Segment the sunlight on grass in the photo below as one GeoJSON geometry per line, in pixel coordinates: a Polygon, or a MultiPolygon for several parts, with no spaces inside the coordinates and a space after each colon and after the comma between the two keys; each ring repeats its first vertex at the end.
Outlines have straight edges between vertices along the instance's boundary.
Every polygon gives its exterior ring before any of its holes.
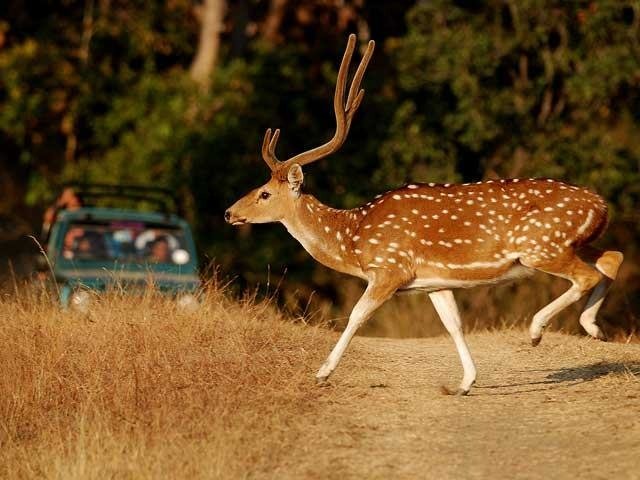
{"type": "Polygon", "coordinates": [[[322,334],[317,327],[301,326],[284,317],[269,303],[248,298],[241,301],[231,300],[220,287],[207,287],[200,311],[189,314],[181,313],[171,300],[150,291],[142,297],[128,297],[115,292],[95,300],[90,316],[61,310],[38,291],[0,300],[0,338],[4,346],[0,353],[3,374],[0,380],[0,477],[105,478],[116,475],[134,478],[159,478],[171,473],[174,478],[235,478],[273,469],[296,435],[289,421],[292,416],[313,415],[316,398],[325,393],[313,385],[313,373],[332,342],[331,335],[322,334]]]}

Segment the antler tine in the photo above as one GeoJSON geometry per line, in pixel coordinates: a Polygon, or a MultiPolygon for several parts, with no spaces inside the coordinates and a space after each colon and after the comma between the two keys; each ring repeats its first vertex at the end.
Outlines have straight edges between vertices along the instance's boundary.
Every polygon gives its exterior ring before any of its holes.
{"type": "Polygon", "coordinates": [[[375,41],[371,39],[368,43],[367,48],[360,63],[352,81],[346,104],[346,109],[347,121],[345,139],[350,129],[351,122],[363,99],[365,91],[359,87],[374,50],[375,46],[375,41]]]}
{"type": "Polygon", "coordinates": [[[355,34],[350,34],[348,40],[347,46],[341,62],[336,81],[336,87],[334,95],[334,109],[336,121],[336,132],[330,142],[333,142],[346,125],[345,124],[345,111],[344,96],[349,69],[353,53],[355,49],[356,38],[355,34]]]}
{"type": "Polygon", "coordinates": [[[362,101],[364,90],[358,91],[360,84],[373,52],[375,43],[370,41],[352,82],[346,104],[344,96],[349,67],[356,43],[356,35],[350,34],[348,41],[338,73],[334,98],[334,107],[336,122],[336,131],[331,140],[320,146],[292,157],[282,164],[296,163],[303,165],[314,162],[338,150],[346,139],[353,116],[362,101]]]}
{"type": "Polygon", "coordinates": [[[271,140],[269,144],[268,150],[270,155],[276,162],[281,163],[277,158],[275,154],[275,150],[280,134],[280,129],[276,129],[271,140]]]}
{"type": "MultiPolygon", "coordinates": [[[[353,105],[355,105],[354,101],[356,97],[356,91],[359,96],[360,92],[364,93],[364,90],[360,90],[360,85],[367,67],[372,56],[375,46],[375,40],[369,40],[366,50],[355,74],[350,87],[346,105],[347,113],[351,110],[353,105]]],[[[357,106],[356,108],[353,110],[357,110],[357,106]]]]}
{"type": "Polygon", "coordinates": [[[263,140],[262,151],[262,156],[264,160],[272,171],[276,170],[282,162],[279,161],[275,155],[275,149],[278,138],[279,138],[280,130],[276,129],[272,138],[272,131],[269,127],[266,132],[263,140]]]}
{"type": "Polygon", "coordinates": [[[271,128],[268,128],[265,133],[265,135],[263,139],[262,150],[263,158],[267,152],[268,147],[271,137],[271,128]]]}
{"type": "Polygon", "coordinates": [[[364,89],[361,89],[355,99],[352,103],[351,107],[347,113],[346,131],[349,132],[352,120],[355,113],[358,109],[364,97],[364,93],[365,93],[364,89]]]}

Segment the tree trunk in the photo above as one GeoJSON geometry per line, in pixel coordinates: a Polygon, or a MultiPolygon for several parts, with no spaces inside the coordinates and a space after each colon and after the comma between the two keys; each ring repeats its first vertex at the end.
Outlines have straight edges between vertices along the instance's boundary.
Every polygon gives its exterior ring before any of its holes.
{"type": "Polygon", "coordinates": [[[277,44],[281,40],[280,31],[281,25],[286,11],[288,0],[271,0],[269,6],[269,10],[261,28],[263,37],[272,44],[277,44]]]}
{"type": "Polygon", "coordinates": [[[200,17],[201,27],[198,48],[190,69],[190,76],[204,91],[208,91],[210,87],[211,79],[218,58],[220,41],[220,36],[223,26],[223,21],[226,8],[226,0],[204,0],[204,2],[200,7],[200,17]]]}

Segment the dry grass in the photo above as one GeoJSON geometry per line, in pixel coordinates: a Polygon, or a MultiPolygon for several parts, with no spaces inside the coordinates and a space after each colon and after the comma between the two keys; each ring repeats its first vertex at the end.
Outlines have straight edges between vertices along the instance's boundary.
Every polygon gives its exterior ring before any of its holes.
{"type": "MultiPolygon", "coordinates": [[[[179,312],[173,302],[150,290],[144,297],[128,297],[116,292],[95,299],[91,315],[62,311],[42,289],[22,290],[0,296],[0,366],[0,478],[238,478],[285,475],[312,468],[301,464],[303,458],[311,465],[317,464],[317,447],[329,443],[347,425],[336,407],[375,423],[382,413],[373,413],[379,399],[372,399],[370,386],[398,383],[402,375],[417,379],[434,369],[444,369],[436,376],[453,381],[459,367],[450,340],[388,342],[390,351],[380,350],[378,339],[357,339],[335,381],[338,388],[319,389],[313,384],[313,374],[337,338],[324,330],[284,316],[269,302],[248,298],[239,302],[225,294],[224,289],[212,284],[204,293],[203,307],[196,313],[179,312]],[[444,362],[430,350],[440,344],[451,360],[444,362]],[[384,369],[390,369],[390,380],[384,380],[384,369]]],[[[369,333],[388,336],[429,335],[443,333],[424,295],[395,299],[379,313],[369,333]]],[[[500,302],[489,302],[480,295],[459,294],[462,312],[479,312],[494,323],[466,321],[467,330],[482,330],[522,324],[517,320],[558,291],[526,290],[502,287],[506,302],[516,303],[523,310],[509,311],[510,317],[498,317],[500,302]]],[[[446,403],[427,384],[414,392],[424,409],[424,400],[446,403]]],[[[501,355],[509,349],[479,348],[480,364],[487,371],[482,355],[501,355]]],[[[637,363],[626,363],[634,368],[625,370],[631,384],[637,384],[637,363]]],[[[517,348],[546,360],[545,343],[539,349],[517,348]]],[[[598,359],[617,350],[597,344],[598,359]]],[[[488,334],[492,344],[502,345],[502,337],[511,333],[488,334]]],[[[325,453],[325,461],[333,464],[332,455],[343,455],[340,448],[325,453]]],[[[390,423],[404,435],[403,421],[394,417],[390,423]]],[[[399,403],[396,390],[388,397],[390,407],[399,403]]],[[[520,365],[530,365],[528,357],[512,367],[522,376],[520,365]]],[[[517,332],[517,344],[526,343],[526,332],[517,332]]],[[[501,357],[490,361],[489,366],[502,365],[501,357]]],[[[584,357],[572,351],[569,359],[584,357]]],[[[543,363],[535,372],[551,368],[543,363]]],[[[525,381],[519,377],[511,382],[516,385],[525,381]]],[[[578,340],[560,339],[559,344],[578,340]]]]}
{"type": "Polygon", "coordinates": [[[61,311],[45,294],[32,293],[0,298],[0,366],[0,477],[9,478],[238,478],[273,471],[297,437],[295,418],[313,415],[318,397],[327,394],[312,384],[314,370],[331,346],[332,338],[313,327],[296,325],[265,302],[230,300],[219,287],[208,288],[202,309],[196,314],[179,313],[172,302],[152,292],[141,298],[123,297],[114,293],[96,301],[91,317],[61,311]]]}

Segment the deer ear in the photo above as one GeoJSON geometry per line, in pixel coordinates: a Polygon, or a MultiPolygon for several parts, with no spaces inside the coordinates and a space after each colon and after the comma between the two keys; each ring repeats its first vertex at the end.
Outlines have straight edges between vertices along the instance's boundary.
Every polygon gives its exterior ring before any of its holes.
{"type": "Polygon", "coordinates": [[[287,179],[291,189],[296,192],[299,192],[302,185],[304,176],[300,165],[294,162],[289,169],[287,175],[287,179]]]}

